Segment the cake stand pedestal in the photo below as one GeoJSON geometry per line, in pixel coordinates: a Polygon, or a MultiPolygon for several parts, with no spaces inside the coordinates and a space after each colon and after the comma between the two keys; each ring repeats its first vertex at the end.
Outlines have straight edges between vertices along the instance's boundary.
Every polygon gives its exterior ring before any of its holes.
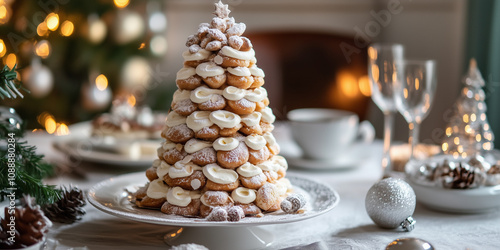
{"type": "Polygon", "coordinates": [[[210,249],[229,250],[239,249],[239,250],[262,249],[271,246],[275,238],[274,234],[267,230],[257,227],[183,227],[176,230],[173,230],[164,236],[164,241],[170,246],[193,243],[205,246],[210,249]]]}

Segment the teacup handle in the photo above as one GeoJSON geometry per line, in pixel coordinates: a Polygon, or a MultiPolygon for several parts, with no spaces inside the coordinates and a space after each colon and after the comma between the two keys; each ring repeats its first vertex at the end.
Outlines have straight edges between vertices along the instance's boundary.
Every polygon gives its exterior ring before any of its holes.
{"type": "Polygon", "coordinates": [[[369,121],[366,120],[359,123],[358,132],[357,136],[358,140],[360,140],[365,143],[372,143],[375,137],[375,130],[373,126],[369,121]]]}

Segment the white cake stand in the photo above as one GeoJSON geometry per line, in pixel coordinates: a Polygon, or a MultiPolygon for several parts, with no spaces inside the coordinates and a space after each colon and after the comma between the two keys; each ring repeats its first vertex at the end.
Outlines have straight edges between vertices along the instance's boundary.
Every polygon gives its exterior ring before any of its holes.
{"type": "Polygon", "coordinates": [[[339,195],[335,190],[321,183],[290,174],[286,176],[291,182],[295,191],[304,194],[307,200],[305,212],[300,214],[286,214],[282,212],[270,213],[261,218],[253,217],[247,217],[237,222],[216,222],[198,218],[186,218],[181,216],[164,214],[159,211],[139,208],[130,202],[130,192],[134,192],[139,187],[148,182],[143,172],[118,176],[98,183],[89,190],[87,197],[90,203],[100,210],[113,215],[141,222],[164,225],[182,227],[169,232],[165,236],[165,242],[171,246],[189,243],[194,243],[205,246],[211,249],[260,249],[271,246],[275,238],[273,234],[256,226],[293,222],[308,219],[326,213],[335,207],[339,201],[339,195]]]}

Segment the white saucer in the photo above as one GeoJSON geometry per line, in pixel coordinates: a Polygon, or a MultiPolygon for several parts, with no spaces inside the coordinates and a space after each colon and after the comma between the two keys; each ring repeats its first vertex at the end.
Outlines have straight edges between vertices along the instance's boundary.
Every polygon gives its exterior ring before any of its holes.
{"type": "Polygon", "coordinates": [[[149,167],[157,156],[156,150],[159,146],[162,140],[118,140],[111,138],[96,138],[91,136],[91,126],[90,122],[83,122],[69,126],[70,135],[57,137],[53,144],[54,148],[78,160],[109,165],[109,166],[138,168],[139,167],[149,167]]]}
{"type": "Polygon", "coordinates": [[[363,163],[371,157],[371,152],[368,150],[362,148],[362,142],[358,145],[354,146],[347,152],[340,157],[329,159],[323,160],[311,159],[302,157],[301,152],[295,152],[295,154],[287,154],[287,152],[280,153],[287,159],[288,164],[292,167],[305,169],[322,170],[343,170],[354,169],[361,166],[363,163]]]}

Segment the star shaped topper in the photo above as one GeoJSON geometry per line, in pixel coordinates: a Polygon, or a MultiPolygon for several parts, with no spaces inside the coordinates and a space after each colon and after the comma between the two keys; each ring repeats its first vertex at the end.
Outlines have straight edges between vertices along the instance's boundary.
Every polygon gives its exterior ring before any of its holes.
{"type": "Polygon", "coordinates": [[[223,4],[220,0],[219,1],[218,3],[215,3],[215,10],[214,14],[220,18],[227,18],[229,14],[231,11],[229,9],[227,4],[223,4]]]}

